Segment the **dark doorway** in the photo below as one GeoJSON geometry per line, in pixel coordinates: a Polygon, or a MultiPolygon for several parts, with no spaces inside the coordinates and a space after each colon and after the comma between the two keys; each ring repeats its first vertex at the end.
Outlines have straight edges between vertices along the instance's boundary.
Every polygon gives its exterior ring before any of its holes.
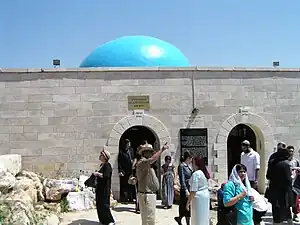
{"type": "Polygon", "coordinates": [[[247,139],[250,143],[252,148],[256,151],[256,136],[253,130],[248,126],[244,124],[239,124],[233,128],[229,134],[227,141],[227,154],[228,172],[228,176],[229,176],[232,170],[232,169],[235,165],[236,164],[240,163],[240,157],[242,152],[241,147],[241,142],[247,139]]]}
{"type": "MultiPolygon", "coordinates": [[[[119,146],[119,151],[122,151],[125,147],[125,139],[129,140],[133,149],[135,155],[137,153],[137,149],[139,145],[143,144],[144,139],[145,140],[150,144],[152,145],[155,150],[157,150],[160,148],[159,143],[159,141],[153,131],[148,128],[144,126],[133,126],[125,131],[121,137],[120,139],[119,146]]],[[[157,168],[160,168],[160,160],[159,160],[154,164],[152,165],[155,170],[157,176],[160,177],[160,170],[157,168]]],[[[120,187],[120,192],[121,190],[121,186],[120,187]]],[[[120,184],[121,185],[121,181],[120,184]]]]}
{"type": "Polygon", "coordinates": [[[153,132],[148,128],[144,126],[133,126],[125,131],[121,137],[119,144],[119,151],[125,148],[125,139],[126,139],[130,140],[131,144],[131,146],[134,150],[135,153],[137,148],[137,147],[142,144],[142,141],[147,140],[147,142],[153,146],[155,149],[156,139],[156,138],[153,132]]]}

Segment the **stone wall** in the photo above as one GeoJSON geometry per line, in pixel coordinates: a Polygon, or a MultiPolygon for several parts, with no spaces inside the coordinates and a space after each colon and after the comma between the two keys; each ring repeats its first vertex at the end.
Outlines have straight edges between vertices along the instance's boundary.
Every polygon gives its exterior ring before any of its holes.
{"type": "MultiPolygon", "coordinates": [[[[0,75],[0,154],[21,154],[23,158],[24,168],[47,175],[55,176],[62,175],[77,175],[80,169],[91,171],[98,167],[98,154],[103,145],[107,145],[112,154],[112,163],[114,167],[114,176],[118,177],[116,161],[118,150],[118,139],[124,129],[133,125],[139,124],[151,127],[161,139],[161,144],[168,140],[171,144],[170,151],[174,152],[177,160],[179,156],[179,129],[190,127],[207,127],[209,131],[209,164],[217,180],[224,180],[227,174],[226,149],[226,129],[230,129],[238,122],[244,123],[255,126],[257,131],[262,133],[266,158],[271,152],[276,141],[281,140],[299,147],[300,124],[298,121],[300,117],[300,87],[299,70],[278,69],[249,69],[245,68],[237,69],[209,68],[129,69],[125,68],[120,70],[102,69],[47,69],[1,70],[0,75]],[[127,109],[127,95],[139,95],[141,94],[150,95],[151,106],[144,120],[131,120],[132,112],[127,109]],[[239,115],[240,107],[248,107],[246,115],[239,115]],[[191,114],[194,107],[198,108],[199,112],[195,117],[191,114]],[[235,122],[226,122],[233,114],[235,122]],[[127,117],[125,126],[119,123],[127,117]],[[192,105],[195,98],[195,106],[192,105]]],[[[118,193],[118,179],[113,179],[113,190],[118,193]]]]}

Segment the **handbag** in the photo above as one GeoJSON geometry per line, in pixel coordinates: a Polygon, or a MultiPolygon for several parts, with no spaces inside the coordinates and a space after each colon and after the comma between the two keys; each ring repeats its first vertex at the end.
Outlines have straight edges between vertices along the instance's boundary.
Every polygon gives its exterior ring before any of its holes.
{"type": "Polygon", "coordinates": [[[93,188],[96,188],[97,184],[97,178],[96,176],[92,174],[84,183],[85,186],[93,188]]]}

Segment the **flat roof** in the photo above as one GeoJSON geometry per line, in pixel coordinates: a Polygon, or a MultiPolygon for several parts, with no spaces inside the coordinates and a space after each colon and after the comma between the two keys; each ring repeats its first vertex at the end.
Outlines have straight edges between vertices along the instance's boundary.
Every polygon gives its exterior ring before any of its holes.
{"type": "Polygon", "coordinates": [[[194,71],[205,72],[300,72],[300,68],[285,68],[263,67],[104,67],[102,68],[0,68],[0,73],[31,73],[52,72],[50,73],[57,72],[97,72],[124,72],[147,71],[151,72],[160,71],[169,72],[176,71],[181,72],[179,71],[186,72],[184,71],[190,72],[194,71]]]}

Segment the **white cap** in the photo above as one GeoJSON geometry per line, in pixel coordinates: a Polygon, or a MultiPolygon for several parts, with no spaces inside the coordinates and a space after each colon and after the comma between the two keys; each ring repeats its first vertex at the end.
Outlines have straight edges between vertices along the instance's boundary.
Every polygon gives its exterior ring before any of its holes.
{"type": "Polygon", "coordinates": [[[244,140],[242,143],[243,145],[247,145],[250,146],[250,142],[248,140],[244,140]]]}

